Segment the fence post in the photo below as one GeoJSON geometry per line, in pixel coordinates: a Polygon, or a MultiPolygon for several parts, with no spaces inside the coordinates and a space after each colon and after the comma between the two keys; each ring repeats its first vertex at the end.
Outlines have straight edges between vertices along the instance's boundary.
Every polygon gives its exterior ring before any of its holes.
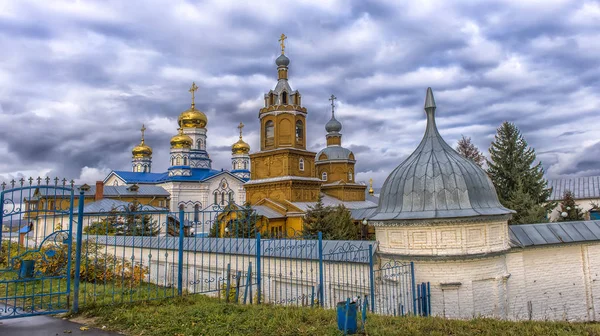
{"type": "Polygon", "coordinates": [[[375,297],[374,299],[375,294],[374,273],[373,249],[373,248],[372,244],[370,244],[369,247],[369,265],[370,271],[369,269],[370,277],[370,286],[371,312],[374,313],[375,309],[375,297]]]}
{"type": "Polygon", "coordinates": [[[410,265],[412,282],[411,280],[412,286],[413,307],[413,314],[417,315],[417,300],[418,300],[416,296],[416,284],[414,268],[414,262],[411,262],[410,265]]]}
{"type": "Polygon", "coordinates": [[[179,214],[179,236],[178,259],[178,295],[181,296],[183,292],[183,253],[184,231],[184,225],[185,213],[183,209],[180,209],[179,214]]]}
{"type": "Polygon", "coordinates": [[[318,232],[318,243],[319,265],[319,300],[321,307],[324,307],[324,281],[323,260],[322,235],[322,232],[318,232]]]}
{"type": "Polygon", "coordinates": [[[256,255],[257,277],[257,303],[260,304],[261,302],[261,293],[262,295],[261,288],[261,237],[260,232],[256,232],[256,255]]]}
{"type": "MultiPolygon", "coordinates": [[[[3,225],[4,217],[3,219],[4,209],[4,190],[0,191],[0,249],[1,251],[2,241],[1,237],[3,230],[3,225]]],[[[10,236],[9,234],[9,238],[11,238],[10,236]]]]}
{"type": "MultiPolygon", "coordinates": [[[[73,304],[73,312],[78,313],[79,303],[79,295],[80,277],[81,261],[83,224],[84,202],[84,190],[80,190],[78,202],[77,230],[76,235],[75,267],[74,274],[73,304]]],[[[74,223],[70,223],[71,227],[74,223]]],[[[71,203],[71,208],[73,205],[71,203]]]]}

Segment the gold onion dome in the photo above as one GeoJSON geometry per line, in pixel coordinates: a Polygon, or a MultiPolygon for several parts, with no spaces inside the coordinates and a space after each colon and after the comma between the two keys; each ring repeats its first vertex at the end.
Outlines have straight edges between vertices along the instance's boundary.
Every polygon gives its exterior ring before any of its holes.
{"type": "Polygon", "coordinates": [[[204,128],[207,124],[207,118],[205,114],[195,108],[195,93],[198,88],[194,81],[192,85],[188,91],[192,94],[192,100],[191,107],[187,110],[181,113],[178,119],[178,123],[180,127],[191,128],[204,128]]]}
{"type": "Polygon", "coordinates": [[[240,123],[238,127],[240,131],[239,140],[235,143],[232,146],[232,153],[235,154],[248,154],[250,150],[250,145],[243,141],[242,136],[242,128],[244,127],[243,123],[240,123]]]}
{"type": "Polygon", "coordinates": [[[191,148],[193,140],[187,135],[183,133],[183,129],[179,127],[179,133],[171,138],[170,142],[171,146],[171,148],[191,148]]]}
{"type": "Polygon", "coordinates": [[[194,108],[196,107],[192,103],[192,106],[187,110],[181,113],[178,119],[178,123],[180,127],[191,128],[204,128],[207,124],[207,119],[206,115],[202,112],[194,108]]]}
{"type": "Polygon", "coordinates": [[[144,135],[144,133],[146,129],[144,125],[143,125],[141,130],[142,134],[141,141],[139,145],[135,146],[132,150],[132,155],[135,157],[148,157],[152,155],[152,148],[149,146],[145,144],[144,135]]]}

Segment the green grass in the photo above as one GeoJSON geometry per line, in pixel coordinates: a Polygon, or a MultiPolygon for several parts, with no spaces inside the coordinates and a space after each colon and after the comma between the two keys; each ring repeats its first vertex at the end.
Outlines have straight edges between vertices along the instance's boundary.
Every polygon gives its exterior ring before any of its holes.
{"type": "MultiPolygon", "coordinates": [[[[298,308],[264,305],[251,305],[227,304],[217,299],[199,295],[190,295],[179,298],[165,299],[142,304],[125,304],[114,306],[98,306],[82,310],[80,315],[91,319],[93,325],[106,327],[111,330],[119,331],[127,335],[162,336],[215,335],[343,335],[337,329],[335,310],[325,310],[318,308],[298,308]]],[[[440,318],[392,317],[368,315],[366,330],[368,335],[509,335],[513,336],[542,335],[600,335],[600,324],[588,323],[542,322],[512,322],[487,319],[476,319],[468,321],[448,320],[440,318]]]]}

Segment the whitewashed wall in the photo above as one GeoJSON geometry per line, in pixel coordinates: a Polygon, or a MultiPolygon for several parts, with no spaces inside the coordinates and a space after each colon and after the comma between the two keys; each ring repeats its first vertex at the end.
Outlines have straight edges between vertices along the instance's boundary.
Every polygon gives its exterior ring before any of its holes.
{"type": "Polygon", "coordinates": [[[491,256],[474,258],[436,259],[431,258],[415,261],[416,282],[431,282],[431,305],[433,315],[446,317],[467,319],[480,316],[516,320],[545,320],[596,321],[600,320],[600,242],[576,244],[562,244],[544,247],[513,248],[509,252],[491,256]]]}
{"type": "MultiPolygon", "coordinates": [[[[598,205],[600,205],[600,199],[577,199],[579,200],[575,200],[575,202],[580,208],[584,213],[584,219],[586,220],[590,220],[589,211],[592,207],[592,203],[594,203],[598,205]]],[[[557,221],[560,215],[560,203],[550,214],[550,221],[557,221]]]]}

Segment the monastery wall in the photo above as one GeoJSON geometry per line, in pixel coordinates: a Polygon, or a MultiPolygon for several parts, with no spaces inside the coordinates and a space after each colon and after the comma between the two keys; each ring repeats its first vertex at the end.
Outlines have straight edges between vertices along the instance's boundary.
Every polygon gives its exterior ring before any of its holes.
{"type": "Polygon", "coordinates": [[[421,258],[415,262],[415,275],[417,283],[431,282],[431,310],[433,315],[442,317],[467,319],[477,317],[489,317],[516,320],[547,320],[592,321],[600,320],[600,242],[580,244],[564,244],[546,247],[513,248],[508,252],[486,257],[459,257],[452,259],[421,258]]]}

